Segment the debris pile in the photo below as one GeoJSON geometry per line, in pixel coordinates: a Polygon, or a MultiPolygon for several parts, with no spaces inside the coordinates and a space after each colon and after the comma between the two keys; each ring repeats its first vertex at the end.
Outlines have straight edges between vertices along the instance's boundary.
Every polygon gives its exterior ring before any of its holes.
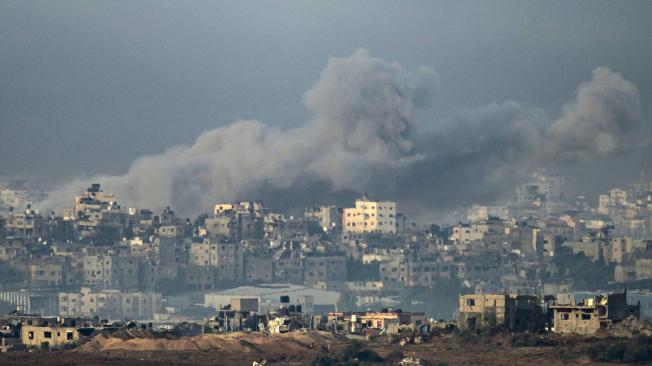
{"type": "Polygon", "coordinates": [[[630,316],[615,324],[606,329],[606,333],[611,336],[620,337],[631,337],[639,335],[652,336],[652,324],[645,320],[630,316]]]}

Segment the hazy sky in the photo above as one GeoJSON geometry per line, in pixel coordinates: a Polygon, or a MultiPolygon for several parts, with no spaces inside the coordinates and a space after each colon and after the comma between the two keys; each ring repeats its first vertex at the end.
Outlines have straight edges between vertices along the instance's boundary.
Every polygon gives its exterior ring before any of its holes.
{"type": "Polygon", "coordinates": [[[0,169],[7,172],[24,171],[60,179],[70,175],[124,172],[135,157],[160,151],[174,144],[191,142],[201,131],[231,122],[240,117],[256,119],[281,126],[295,126],[309,116],[301,102],[302,93],[315,82],[329,57],[349,55],[358,48],[367,48],[373,55],[411,67],[430,64],[440,76],[440,110],[512,99],[526,106],[544,107],[553,117],[581,81],[587,79],[596,66],[608,66],[639,86],[644,114],[648,118],[652,93],[652,1],[402,1],[398,2],[276,1],[51,1],[1,0],[0,9],[0,169]]]}
{"type": "Polygon", "coordinates": [[[320,79],[330,57],[348,57],[361,48],[389,63],[396,61],[408,71],[427,65],[437,74],[435,107],[418,114],[419,123],[427,125],[452,113],[514,100],[520,108],[539,111],[552,121],[561,117],[563,105],[573,99],[580,83],[590,80],[594,69],[605,66],[639,88],[641,119],[648,127],[652,109],[652,1],[274,1],[54,1],[0,0],[0,173],[25,173],[58,182],[99,174],[124,175],[136,157],[159,153],[177,144],[190,145],[203,132],[239,119],[255,119],[285,131],[302,125],[327,102],[319,101],[312,112],[304,104],[304,94],[320,79]]]}

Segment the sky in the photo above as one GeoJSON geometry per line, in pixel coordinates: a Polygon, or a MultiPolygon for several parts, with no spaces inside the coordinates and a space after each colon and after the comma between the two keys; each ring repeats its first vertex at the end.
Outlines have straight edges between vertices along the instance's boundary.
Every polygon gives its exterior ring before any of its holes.
{"type": "Polygon", "coordinates": [[[415,194],[434,196],[425,203],[448,207],[450,193],[470,199],[487,200],[502,196],[526,165],[541,164],[591,181],[607,168],[627,174],[649,167],[650,122],[652,111],[652,2],[646,1],[256,1],[0,1],[0,173],[29,176],[63,185],[76,183],[57,192],[70,192],[90,180],[105,179],[133,203],[187,205],[187,212],[202,209],[199,192],[206,189],[216,200],[270,197],[307,196],[314,192],[371,191],[411,202],[419,200],[415,194]],[[354,96],[368,84],[396,88],[402,93],[377,95],[381,103],[360,97],[365,108],[338,94],[349,87],[354,96]],[[238,152],[243,139],[265,147],[236,166],[220,165],[238,152]],[[346,113],[357,114],[360,106],[368,118],[389,120],[372,126],[346,113]],[[615,110],[613,117],[596,127],[584,121],[615,110]],[[258,163],[270,154],[277,156],[273,172],[257,174],[270,166],[258,163]],[[479,165],[509,174],[508,185],[479,165]],[[153,185],[157,194],[143,200],[128,192],[148,192],[153,185]],[[373,140],[368,151],[353,151],[351,145],[373,140]],[[200,154],[202,135],[213,150],[200,154]],[[589,83],[585,99],[579,98],[582,83],[589,83]],[[155,168],[162,160],[174,163],[176,167],[155,168]],[[459,183],[480,185],[460,192],[459,183]],[[401,194],[401,187],[410,187],[414,195],[401,194]],[[561,138],[560,132],[574,134],[574,139],[561,138]],[[219,146],[236,145],[226,152],[219,146]],[[197,192],[188,196],[185,186],[197,192]],[[351,164],[342,168],[342,158],[351,164]],[[502,123],[514,118],[521,122],[502,123]]]}

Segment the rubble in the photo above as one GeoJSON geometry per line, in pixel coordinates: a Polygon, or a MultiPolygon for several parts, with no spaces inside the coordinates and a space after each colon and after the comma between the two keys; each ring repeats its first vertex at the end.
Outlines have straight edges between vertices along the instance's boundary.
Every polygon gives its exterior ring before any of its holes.
{"type": "Polygon", "coordinates": [[[630,316],[617,323],[614,324],[607,328],[604,333],[610,336],[617,337],[633,337],[639,335],[652,336],[652,323],[645,320],[630,316]]]}

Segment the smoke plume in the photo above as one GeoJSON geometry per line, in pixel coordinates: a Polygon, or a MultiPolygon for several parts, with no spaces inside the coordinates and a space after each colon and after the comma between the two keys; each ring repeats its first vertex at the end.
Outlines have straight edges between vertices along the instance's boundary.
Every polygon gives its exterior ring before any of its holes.
{"type": "Polygon", "coordinates": [[[618,153],[635,130],[638,118],[639,100],[637,87],[618,74],[602,67],[594,70],[592,78],[578,87],[575,97],[564,106],[560,117],[552,122],[541,110],[525,108],[512,101],[449,113],[443,118],[433,121],[417,123],[418,109],[432,107],[437,88],[437,74],[425,66],[410,71],[397,63],[370,56],[366,50],[357,50],[349,57],[329,59],[319,79],[304,95],[304,105],[314,116],[298,128],[284,130],[253,120],[239,120],[230,125],[203,132],[192,145],[174,147],[160,154],[142,157],[133,162],[126,174],[119,176],[98,176],[85,180],[77,180],[53,191],[39,207],[50,209],[70,206],[74,195],[92,182],[99,182],[128,206],[155,208],[170,206],[184,213],[195,214],[207,210],[213,202],[270,197],[276,192],[297,191],[296,197],[307,197],[341,191],[368,192],[397,201],[416,212],[431,210],[500,197],[512,189],[514,184],[533,167],[577,163],[618,153]]]}
{"type": "Polygon", "coordinates": [[[304,94],[304,103],[313,114],[313,118],[300,127],[285,131],[254,120],[240,120],[228,126],[204,132],[191,146],[174,147],[160,154],[142,157],[136,160],[124,176],[97,176],[87,180],[78,180],[50,193],[48,200],[39,206],[46,208],[70,206],[74,192],[79,192],[91,182],[101,182],[105,190],[116,194],[119,199],[131,206],[158,208],[165,206],[175,207],[182,212],[205,210],[215,201],[228,201],[249,198],[247,194],[265,187],[272,189],[284,189],[296,184],[326,183],[333,190],[363,190],[372,176],[389,169],[409,165],[421,157],[413,151],[413,144],[408,136],[414,125],[415,110],[433,93],[435,76],[424,68],[413,74],[396,63],[392,63],[370,56],[366,50],[358,50],[351,57],[330,59],[316,84],[304,94]]]}

